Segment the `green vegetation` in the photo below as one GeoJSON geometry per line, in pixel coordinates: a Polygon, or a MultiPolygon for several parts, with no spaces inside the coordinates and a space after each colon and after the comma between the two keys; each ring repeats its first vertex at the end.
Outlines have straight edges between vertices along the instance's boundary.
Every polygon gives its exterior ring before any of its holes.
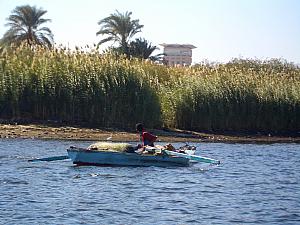
{"type": "Polygon", "coordinates": [[[300,69],[293,65],[279,60],[262,61],[248,60],[234,60],[233,62],[223,65],[200,65],[182,72],[183,76],[169,88],[169,93],[162,98],[162,109],[167,111],[162,114],[170,120],[169,125],[186,129],[195,130],[206,130],[261,131],[295,131],[300,129],[300,69]],[[173,106],[170,108],[167,107],[168,104],[173,106]]]}
{"type": "Polygon", "coordinates": [[[98,44],[111,41],[118,43],[118,47],[113,47],[105,54],[100,54],[95,48],[78,49],[74,51],[60,47],[52,48],[53,36],[49,28],[40,26],[51,20],[42,18],[47,11],[26,5],[16,7],[8,18],[9,29],[0,41],[0,119],[53,120],[74,124],[84,124],[105,127],[132,128],[136,122],[144,122],[147,127],[167,127],[196,130],[220,131],[224,130],[241,131],[287,131],[292,132],[299,131],[300,125],[300,71],[299,67],[281,60],[258,61],[238,59],[226,64],[202,64],[191,67],[169,67],[155,64],[144,59],[160,61],[160,55],[150,57],[156,47],[143,38],[131,40],[143,27],[138,20],[131,20],[131,12],[122,13],[117,12],[97,22],[101,27],[97,34],[105,37],[98,44]]]}
{"type": "Polygon", "coordinates": [[[99,45],[104,43],[113,41],[119,44],[118,50],[127,55],[129,55],[129,43],[131,38],[136,34],[140,32],[142,27],[143,29],[143,25],[140,25],[138,19],[134,20],[131,19],[132,12],[127,12],[123,14],[117,11],[115,13],[99,21],[98,23],[101,27],[101,29],[95,34],[98,35],[106,36],[106,38],[102,39],[99,43],[99,45]]]}
{"type": "Polygon", "coordinates": [[[190,68],[184,67],[169,67],[142,60],[125,58],[109,54],[100,54],[93,48],[71,50],[60,48],[51,50],[41,47],[34,48],[23,45],[12,50],[3,51],[0,55],[0,118],[8,119],[53,120],[63,121],[72,124],[86,124],[104,127],[133,128],[136,122],[144,122],[147,127],[160,127],[164,126],[184,129],[197,130],[266,131],[299,131],[300,125],[300,69],[292,64],[278,60],[261,61],[249,60],[235,60],[227,64],[201,64],[190,68]]]}
{"type": "Polygon", "coordinates": [[[51,31],[48,27],[41,27],[43,24],[52,21],[49,19],[44,19],[43,17],[47,12],[46,10],[38,9],[34,7],[27,5],[19,6],[14,9],[11,15],[7,19],[7,24],[6,24],[9,28],[0,41],[2,45],[9,45],[13,43],[15,45],[20,45],[23,41],[27,42],[27,44],[32,45],[42,45],[46,46],[51,47],[53,43],[53,35],[51,31]]]}
{"type": "Polygon", "coordinates": [[[132,12],[127,12],[123,14],[117,11],[115,13],[99,21],[98,24],[102,28],[95,34],[105,37],[97,44],[100,45],[104,43],[114,41],[112,42],[117,43],[117,47],[110,47],[108,50],[114,54],[124,54],[128,57],[133,57],[143,59],[149,59],[153,61],[159,61],[162,54],[159,54],[155,56],[150,56],[154,51],[158,49],[157,46],[152,46],[150,42],[143,38],[139,38],[132,41],[131,40],[136,34],[140,32],[144,25],[140,25],[138,19],[134,20],[131,19],[132,12]]]}
{"type": "Polygon", "coordinates": [[[88,54],[79,49],[74,52],[62,49],[47,50],[47,48],[37,47],[33,50],[24,45],[14,50],[3,52],[0,58],[0,118],[22,118],[38,120],[53,120],[64,121],[68,123],[84,123],[93,124],[105,127],[134,127],[135,122],[148,120],[150,126],[157,126],[160,122],[160,116],[159,99],[155,92],[151,87],[149,82],[140,75],[139,69],[134,62],[133,65],[127,60],[110,55],[101,55],[92,49],[88,54]]]}

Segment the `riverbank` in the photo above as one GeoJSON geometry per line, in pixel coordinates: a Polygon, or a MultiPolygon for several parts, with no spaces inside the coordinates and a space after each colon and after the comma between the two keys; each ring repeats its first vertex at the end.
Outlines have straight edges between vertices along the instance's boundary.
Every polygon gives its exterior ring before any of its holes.
{"type": "MultiPolygon", "coordinates": [[[[86,128],[67,126],[41,125],[31,124],[26,125],[10,124],[0,124],[0,138],[20,138],[43,139],[79,140],[104,141],[108,140],[113,141],[138,141],[139,137],[137,133],[112,129],[104,129],[86,128]]],[[[159,137],[159,141],[164,142],[216,142],[239,143],[292,143],[290,142],[300,143],[300,135],[292,137],[288,136],[274,136],[270,134],[266,135],[258,134],[225,134],[227,133],[221,134],[194,132],[179,130],[149,130],[159,137]]]]}

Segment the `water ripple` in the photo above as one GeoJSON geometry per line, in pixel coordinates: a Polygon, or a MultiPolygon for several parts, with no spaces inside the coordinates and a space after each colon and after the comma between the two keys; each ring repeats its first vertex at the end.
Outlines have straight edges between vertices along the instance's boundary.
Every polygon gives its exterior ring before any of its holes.
{"type": "Polygon", "coordinates": [[[88,146],[90,142],[27,140],[1,140],[0,153],[0,223],[5,220],[5,224],[66,224],[147,224],[163,225],[168,224],[260,224],[297,224],[300,220],[299,206],[300,186],[300,157],[299,144],[277,144],[271,145],[206,143],[196,144],[201,149],[196,153],[219,159],[223,162],[219,165],[194,164],[190,167],[178,168],[140,167],[80,167],[74,166],[68,161],[29,163],[27,159],[49,155],[63,155],[69,145],[88,146]],[[13,148],[15,151],[6,151],[13,148]]]}

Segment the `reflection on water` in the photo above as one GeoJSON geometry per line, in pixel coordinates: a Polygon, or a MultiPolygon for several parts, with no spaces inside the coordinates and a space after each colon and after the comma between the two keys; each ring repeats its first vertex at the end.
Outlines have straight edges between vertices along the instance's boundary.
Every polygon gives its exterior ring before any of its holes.
{"type": "MultiPolygon", "coordinates": [[[[51,141],[11,139],[0,139],[0,224],[154,224],[282,224],[297,224],[300,220],[299,208],[300,204],[300,145],[294,144],[275,144],[271,145],[204,143],[197,144],[199,150],[196,154],[221,160],[221,165],[215,166],[204,164],[195,164],[190,167],[170,168],[148,167],[97,167],[91,166],[81,167],[73,166],[70,161],[40,162],[31,163],[26,160],[36,157],[43,157],[66,154],[66,149],[71,145],[85,147],[92,142],[51,141]]],[[[177,147],[183,143],[173,144],[177,147]]]]}

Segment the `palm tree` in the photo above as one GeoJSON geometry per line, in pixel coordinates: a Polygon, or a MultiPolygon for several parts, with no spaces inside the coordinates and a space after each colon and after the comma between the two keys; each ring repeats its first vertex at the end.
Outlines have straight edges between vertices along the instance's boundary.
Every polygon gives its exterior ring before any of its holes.
{"type": "Polygon", "coordinates": [[[127,12],[123,14],[118,11],[116,11],[116,13],[110,15],[110,16],[103,19],[98,22],[98,23],[101,27],[100,31],[97,32],[96,35],[104,35],[108,36],[106,37],[99,42],[98,45],[111,41],[117,42],[122,50],[122,52],[128,55],[129,51],[128,50],[128,44],[131,38],[136,34],[142,30],[140,29],[144,26],[139,24],[139,20],[132,20],[131,18],[132,12],[127,12]]]}
{"type": "Polygon", "coordinates": [[[51,31],[48,27],[39,27],[43,24],[52,20],[48,19],[41,18],[47,12],[46,10],[38,9],[34,6],[34,7],[27,5],[23,6],[19,6],[14,9],[11,14],[7,19],[8,23],[5,25],[10,27],[8,31],[4,35],[1,41],[4,44],[10,44],[14,43],[18,45],[22,42],[25,41],[30,45],[36,44],[41,45],[45,45],[51,48],[53,41],[53,35],[51,31]]]}
{"type": "Polygon", "coordinates": [[[162,57],[166,54],[162,53],[155,55],[152,56],[152,54],[155,50],[159,50],[160,49],[156,46],[152,46],[152,44],[145,39],[140,38],[133,41],[130,44],[130,55],[134,57],[145,59],[149,59],[153,61],[159,62],[162,61],[162,57]]]}

